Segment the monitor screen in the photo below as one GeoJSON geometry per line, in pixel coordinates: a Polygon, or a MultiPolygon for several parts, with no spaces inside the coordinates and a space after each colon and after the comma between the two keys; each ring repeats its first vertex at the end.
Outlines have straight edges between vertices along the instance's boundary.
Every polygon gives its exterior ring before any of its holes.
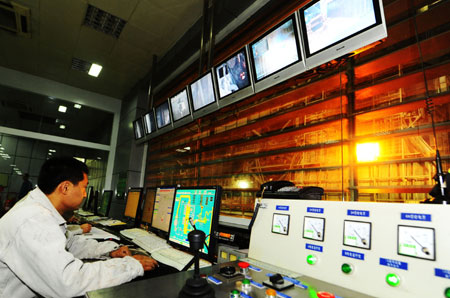
{"type": "Polygon", "coordinates": [[[137,140],[141,138],[144,137],[144,132],[143,128],[142,119],[140,118],[134,121],[133,122],[133,127],[136,141],[137,140]]]}
{"type": "Polygon", "coordinates": [[[165,102],[158,106],[155,111],[156,111],[156,120],[158,129],[160,129],[170,124],[170,117],[169,106],[167,101],[165,101],[165,102]]]}
{"type": "Polygon", "coordinates": [[[127,217],[135,219],[138,210],[139,202],[141,197],[142,189],[140,188],[133,188],[128,191],[127,200],[125,208],[124,216],[127,217]]]}
{"type": "Polygon", "coordinates": [[[82,207],[83,210],[88,211],[92,211],[93,199],[94,195],[94,191],[93,186],[88,186],[86,193],[87,193],[87,197],[85,201],[84,200],[84,204],[82,207]]]}
{"type": "Polygon", "coordinates": [[[153,111],[151,111],[149,112],[143,116],[144,128],[145,134],[150,134],[156,131],[156,127],[154,115],[153,111]]]}
{"type": "Polygon", "coordinates": [[[147,188],[146,191],[143,209],[142,213],[142,217],[141,221],[144,223],[149,224],[151,223],[154,209],[156,194],[156,188],[147,188]]]}
{"type": "Polygon", "coordinates": [[[215,67],[215,71],[217,82],[218,89],[219,93],[219,98],[221,99],[228,95],[236,92],[250,86],[251,82],[250,83],[247,54],[244,48],[226,60],[215,67]]]}
{"type": "Polygon", "coordinates": [[[293,15],[273,28],[261,37],[250,44],[250,47],[253,64],[255,79],[259,81],[301,60],[300,50],[297,29],[294,15],[293,15]]]}
{"type": "Polygon", "coordinates": [[[213,186],[215,187],[187,187],[177,188],[174,201],[172,217],[169,232],[169,241],[172,245],[189,248],[188,233],[194,229],[190,221],[191,218],[197,230],[202,230],[206,235],[206,243],[209,247],[209,251],[205,245],[201,251],[203,254],[207,255],[215,252],[215,240],[214,233],[217,229],[220,205],[221,187],[213,186]]]}
{"type": "Polygon", "coordinates": [[[111,203],[113,195],[113,191],[111,190],[104,190],[102,196],[99,202],[98,210],[98,214],[101,216],[108,216],[111,203]]]}
{"type": "Polygon", "coordinates": [[[213,73],[209,72],[202,77],[191,84],[190,85],[191,96],[193,105],[193,111],[197,111],[215,102],[216,101],[215,96],[212,78],[212,74],[213,73]]]}
{"type": "Polygon", "coordinates": [[[153,228],[167,233],[169,230],[170,221],[171,217],[174,197],[175,191],[175,187],[160,187],[162,188],[157,188],[153,214],[152,218],[151,227],[153,228]]]}
{"type": "Polygon", "coordinates": [[[190,113],[189,103],[187,90],[183,89],[182,91],[170,98],[170,102],[172,111],[173,122],[177,121],[189,115],[190,113]]]}

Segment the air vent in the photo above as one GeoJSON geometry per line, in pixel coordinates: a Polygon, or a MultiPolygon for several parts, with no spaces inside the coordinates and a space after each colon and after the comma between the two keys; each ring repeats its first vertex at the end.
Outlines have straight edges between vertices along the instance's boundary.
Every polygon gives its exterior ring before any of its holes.
{"type": "Polygon", "coordinates": [[[14,2],[7,3],[0,1],[0,28],[8,31],[13,32],[21,36],[31,38],[30,15],[30,9],[14,2]]]}
{"type": "Polygon", "coordinates": [[[78,58],[72,58],[72,63],[71,68],[75,70],[78,70],[84,72],[88,72],[91,66],[91,63],[88,62],[78,58]]]}
{"type": "Polygon", "coordinates": [[[118,39],[126,23],[126,21],[118,17],[112,15],[98,8],[88,4],[86,15],[84,21],[84,25],[85,25],[106,34],[111,35],[118,39]]]}

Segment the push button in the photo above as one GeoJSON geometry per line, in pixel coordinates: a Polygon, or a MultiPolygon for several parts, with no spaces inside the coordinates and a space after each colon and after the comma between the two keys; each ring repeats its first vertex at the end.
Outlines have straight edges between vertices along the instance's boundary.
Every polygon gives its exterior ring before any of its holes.
{"type": "Polygon", "coordinates": [[[386,275],[386,281],[390,286],[395,287],[399,286],[400,282],[400,278],[397,274],[391,273],[390,273],[386,275]]]}
{"type": "Polygon", "coordinates": [[[317,293],[317,297],[320,298],[335,298],[335,295],[331,293],[322,291],[318,292],[317,293]]]}

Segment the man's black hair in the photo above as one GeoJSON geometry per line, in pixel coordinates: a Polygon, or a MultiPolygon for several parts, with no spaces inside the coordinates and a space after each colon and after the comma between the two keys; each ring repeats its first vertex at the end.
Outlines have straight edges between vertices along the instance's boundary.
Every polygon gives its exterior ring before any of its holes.
{"type": "Polygon", "coordinates": [[[84,178],[83,174],[84,172],[87,176],[89,173],[88,167],[83,163],[71,157],[55,157],[47,160],[43,165],[38,178],[38,187],[46,194],[51,194],[61,182],[65,181],[69,181],[76,185],[84,178]]]}

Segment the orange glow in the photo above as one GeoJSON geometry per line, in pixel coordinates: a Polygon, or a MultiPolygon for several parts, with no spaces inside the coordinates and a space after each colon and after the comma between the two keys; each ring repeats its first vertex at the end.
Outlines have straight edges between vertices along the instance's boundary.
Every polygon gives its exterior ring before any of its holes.
{"type": "Polygon", "coordinates": [[[360,162],[365,162],[376,161],[378,158],[380,154],[380,150],[379,145],[378,143],[364,143],[360,144],[357,144],[356,147],[357,161],[360,162]]]}

